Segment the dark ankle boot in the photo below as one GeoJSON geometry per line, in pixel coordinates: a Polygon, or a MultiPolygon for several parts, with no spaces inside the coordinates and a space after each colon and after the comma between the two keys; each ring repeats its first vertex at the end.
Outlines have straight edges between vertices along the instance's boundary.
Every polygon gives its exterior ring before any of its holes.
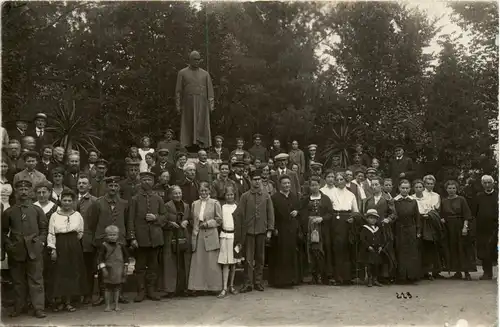
{"type": "Polygon", "coordinates": [[[136,279],[137,285],[137,294],[135,298],[134,297],[134,302],[140,302],[144,301],[146,293],[145,292],[145,279],[143,275],[137,275],[137,281],[136,279]]]}

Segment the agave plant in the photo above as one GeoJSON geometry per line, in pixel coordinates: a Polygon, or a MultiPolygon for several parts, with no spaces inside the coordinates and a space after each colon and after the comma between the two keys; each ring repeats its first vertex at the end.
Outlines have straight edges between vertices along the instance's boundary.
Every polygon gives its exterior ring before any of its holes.
{"type": "Polygon", "coordinates": [[[95,143],[101,140],[90,119],[76,113],[76,107],[74,99],[70,105],[60,105],[53,114],[53,126],[46,129],[51,131],[55,137],[54,145],[63,147],[66,153],[71,149],[75,149],[81,152],[87,153],[87,149],[96,148],[95,143]]]}
{"type": "Polygon", "coordinates": [[[326,167],[329,167],[334,156],[340,155],[341,161],[341,166],[346,167],[350,164],[350,158],[349,151],[353,149],[359,138],[361,130],[359,126],[351,126],[346,118],[344,116],[338,126],[332,126],[331,132],[331,136],[328,140],[324,149],[320,156],[324,159],[324,163],[326,167]]]}

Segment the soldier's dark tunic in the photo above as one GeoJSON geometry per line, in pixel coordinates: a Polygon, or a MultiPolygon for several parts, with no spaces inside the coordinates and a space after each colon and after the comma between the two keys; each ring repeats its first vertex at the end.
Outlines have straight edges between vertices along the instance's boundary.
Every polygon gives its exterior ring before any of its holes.
{"type": "Polygon", "coordinates": [[[43,267],[43,256],[44,244],[47,238],[48,224],[46,217],[42,209],[32,204],[21,204],[9,208],[2,215],[2,242],[9,258],[9,266],[14,286],[15,296],[15,306],[17,310],[21,310],[25,307],[28,291],[30,296],[31,302],[35,310],[44,310],[45,303],[44,292],[43,267]]]}
{"type": "Polygon", "coordinates": [[[141,189],[138,194],[133,197],[129,204],[128,229],[129,239],[133,239],[137,240],[139,247],[136,253],[136,260],[135,272],[138,277],[139,287],[144,288],[144,278],[146,278],[149,286],[156,285],[157,276],[157,272],[159,265],[159,249],[164,246],[163,232],[162,228],[165,223],[166,215],[166,210],[163,200],[158,195],[147,192],[141,189]],[[156,215],[156,221],[146,221],[146,215],[148,213],[156,215]]]}

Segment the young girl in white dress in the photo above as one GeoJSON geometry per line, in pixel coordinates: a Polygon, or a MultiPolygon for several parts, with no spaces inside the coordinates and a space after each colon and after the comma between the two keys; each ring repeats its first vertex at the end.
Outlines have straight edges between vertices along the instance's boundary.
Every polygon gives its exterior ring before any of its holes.
{"type": "Polygon", "coordinates": [[[236,210],[237,206],[235,202],[235,190],[231,185],[225,188],[225,203],[222,207],[222,230],[220,234],[220,250],[218,259],[218,263],[222,265],[223,269],[223,289],[217,298],[222,298],[226,297],[228,292],[235,295],[237,293],[234,287],[235,268],[235,264],[242,260],[235,258],[235,251],[238,252],[234,247],[234,222],[232,214],[236,210]]]}
{"type": "Polygon", "coordinates": [[[154,149],[152,148],[151,147],[151,139],[147,136],[143,136],[141,140],[141,148],[138,148],[138,153],[141,159],[140,166],[139,165],[140,172],[143,172],[148,171],[148,164],[146,161],[146,154],[150,153],[154,153],[154,149]]]}

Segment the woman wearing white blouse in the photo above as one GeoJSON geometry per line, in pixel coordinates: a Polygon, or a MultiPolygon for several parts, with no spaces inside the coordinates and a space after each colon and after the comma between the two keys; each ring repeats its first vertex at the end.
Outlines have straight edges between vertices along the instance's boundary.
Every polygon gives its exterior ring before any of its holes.
{"type": "Polygon", "coordinates": [[[426,175],[423,179],[424,184],[425,188],[423,192],[425,196],[429,197],[429,202],[433,207],[433,209],[438,210],[440,209],[441,200],[439,194],[433,191],[434,188],[436,183],[436,178],[432,175],[426,175]]]}
{"type": "Polygon", "coordinates": [[[139,165],[140,172],[151,171],[147,169],[150,168],[147,162],[146,161],[146,154],[155,152],[153,148],[150,147],[151,143],[151,139],[147,136],[143,136],[141,140],[141,143],[142,147],[138,148],[138,152],[141,158],[140,167],[139,165]]]}
{"type": "Polygon", "coordinates": [[[61,298],[61,304],[55,309],[58,311],[64,309],[67,311],[72,312],[76,310],[70,303],[71,297],[87,294],[85,289],[84,263],[82,247],[80,241],[83,235],[84,225],[83,218],[79,212],[74,211],[74,202],[76,195],[70,190],[64,190],[61,195],[61,209],[52,214],[49,223],[47,245],[51,250],[51,258],[54,262],[54,268],[52,297],[61,298]]]}
{"type": "Polygon", "coordinates": [[[191,207],[193,220],[192,247],[193,251],[189,276],[188,289],[194,291],[202,291],[219,292],[223,289],[222,280],[222,271],[218,261],[220,246],[218,231],[218,226],[220,226],[222,221],[222,211],[220,203],[216,200],[210,198],[210,185],[206,182],[201,182],[199,188],[200,199],[193,202],[191,207]]]}
{"type": "Polygon", "coordinates": [[[336,173],[335,177],[336,187],[331,192],[329,196],[332,201],[333,211],[332,227],[333,231],[332,235],[333,239],[334,266],[336,271],[336,281],[342,284],[350,284],[352,277],[352,264],[353,260],[352,255],[353,251],[349,236],[354,221],[353,214],[359,212],[355,195],[346,188],[346,176],[342,173],[336,173]]]}

